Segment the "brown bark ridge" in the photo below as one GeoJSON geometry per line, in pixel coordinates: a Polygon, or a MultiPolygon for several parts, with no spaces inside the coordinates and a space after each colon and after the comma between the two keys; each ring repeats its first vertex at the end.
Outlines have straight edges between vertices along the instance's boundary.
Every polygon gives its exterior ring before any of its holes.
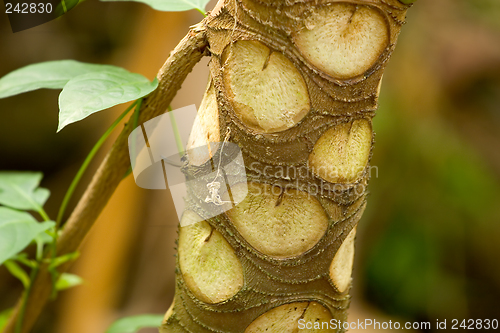
{"type": "MultiPolygon", "coordinates": [[[[210,65],[211,77],[199,114],[203,121],[213,121],[205,138],[191,139],[200,143],[227,139],[241,147],[247,172],[248,194],[242,203],[225,213],[179,229],[175,298],[159,332],[297,332],[299,319],[305,322],[347,321],[356,226],[366,205],[366,188],[369,178],[369,161],[373,144],[372,119],[375,114],[383,71],[394,49],[409,6],[395,0],[280,0],[221,0],[205,21],[211,57],[210,65]]],[[[182,218],[185,222],[203,215],[209,205],[200,191],[191,191],[187,199],[187,209],[182,218]]],[[[197,165],[189,165],[186,172],[195,172],[197,165]]],[[[332,331],[313,328],[305,331],[332,331]]]]}

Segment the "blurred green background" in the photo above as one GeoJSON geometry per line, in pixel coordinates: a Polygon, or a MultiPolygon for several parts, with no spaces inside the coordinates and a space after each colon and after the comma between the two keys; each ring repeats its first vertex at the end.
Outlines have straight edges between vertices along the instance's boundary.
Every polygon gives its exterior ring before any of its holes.
{"type": "Polygon", "coordinates": [[[368,207],[361,224],[358,251],[357,283],[362,290],[363,296],[386,312],[410,319],[435,320],[500,318],[500,156],[500,2],[495,0],[454,0],[450,1],[418,1],[410,11],[397,48],[387,69],[382,88],[380,106],[373,125],[377,133],[372,165],[378,166],[378,177],[372,177],[368,207]]]}
{"type": "MultiPolygon", "coordinates": [[[[449,319],[500,319],[500,0],[419,0],[410,10],[397,47],[386,70],[374,128],[377,133],[368,206],[358,229],[352,308],[353,317],[381,316],[403,320],[431,321],[449,319]]],[[[162,313],[168,308],[173,295],[174,247],[176,216],[167,191],[146,191],[136,188],[132,181],[117,191],[127,198],[133,198],[136,208],[124,217],[115,217],[125,205],[120,197],[86,243],[80,261],[73,269],[88,282],[66,293],[44,313],[34,332],[102,332],[116,317],[147,312],[162,313]],[[104,229],[105,238],[97,236],[104,229]]],[[[109,3],[87,0],[57,20],[23,32],[12,34],[6,15],[0,14],[0,76],[25,65],[42,61],[71,58],[82,61],[120,65],[151,78],[189,27],[201,19],[200,13],[156,13],[140,3],[109,3]]],[[[46,209],[53,217],[73,175],[91,147],[121,109],[97,114],[56,134],[58,92],[42,90],[0,101],[0,170],[43,170],[45,177],[42,185],[53,190],[46,209]]],[[[206,58],[196,68],[173,103],[173,108],[200,102],[208,72],[206,58]]],[[[0,310],[11,307],[21,291],[21,285],[0,267],[0,310]]]]}

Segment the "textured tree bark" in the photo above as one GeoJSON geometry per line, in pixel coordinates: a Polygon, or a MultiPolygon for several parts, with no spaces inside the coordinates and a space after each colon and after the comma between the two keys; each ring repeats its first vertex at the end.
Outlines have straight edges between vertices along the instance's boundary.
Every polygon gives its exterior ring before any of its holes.
{"type": "MultiPolygon", "coordinates": [[[[356,227],[366,205],[366,188],[370,175],[369,161],[373,144],[372,119],[375,113],[383,71],[392,52],[409,6],[397,0],[294,0],[221,0],[205,22],[211,57],[210,65],[211,77],[199,111],[199,125],[208,128],[203,136],[195,129],[188,145],[192,147],[210,142],[228,140],[239,145],[243,153],[247,175],[248,194],[242,203],[225,213],[179,229],[175,298],[159,332],[297,332],[299,319],[309,323],[347,320],[356,227]]],[[[187,223],[205,215],[209,205],[199,193],[191,190],[182,220],[187,223]]],[[[208,156],[189,156],[188,174],[210,160],[208,156]]],[[[221,197],[226,200],[244,190],[243,183],[221,197]]]]}

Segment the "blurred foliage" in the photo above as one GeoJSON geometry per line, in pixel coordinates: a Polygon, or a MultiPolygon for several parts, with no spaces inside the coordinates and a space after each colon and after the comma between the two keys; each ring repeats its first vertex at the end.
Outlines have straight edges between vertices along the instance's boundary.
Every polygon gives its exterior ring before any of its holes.
{"type": "Polygon", "coordinates": [[[81,2],[84,1],[76,0],[62,0],[57,6],[55,10],[55,12],[57,16],[58,17],[66,13],[70,10],[72,9],[81,2]]]}
{"type": "MultiPolygon", "coordinates": [[[[413,320],[480,318],[495,318],[500,312],[500,269],[498,265],[500,257],[500,207],[500,169],[495,151],[500,151],[500,72],[493,69],[500,68],[500,54],[490,50],[500,44],[500,32],[491,26],[485,35],[484,23],[495,16],[498,24],[500,4],[497,0],[462,1],[450,11],[442,13],[440,22],[429,21],[433,18],[434,3],[417,2],[409,17],[393,59],[388,67],[383,87],[378,114],[374,121],[374,128],[377,133],[372,165],[377,166],[378,177],[372,172],[368,209],[361,223],[367,242],[361,245],[362,286],[368,299],[389,313],[413,320]],[[466,49],[444,41],[462,38],[453,28],[455,24],[463,28],[468,25],[470,33],[486,42],[468,46],[485,57],[472,62],[466,49]],[[435,60],[445,53],[452,56],[448,62],[436,64],[435,60]],[[421,30],[423,22],[431,23],[428,28],[434,35],[421,30]],[[469,21],[459,21],[464,16],[469,16],[469,21]],[[485,71],[486,62],[492,67],[485,71]]],[[[453,6],[451,1],[443,1],[440,6],[453,6]]]]}
{"type": "Polygon", "coordinates": [[[463,7],[463,13],[467,15],[473,16],[473,18],[478,19],[484,22],[500,28],[500,19],[499,21],[500,13],[500,2],[497,0],[459,0],[459,5],[463,7]]]}
{"type": "MultiPolygon", "coordinates": [[[[97,115],[92,119],[74,125],[71,131],[56,134],[58,118],[57,91],[40,90],[9,98],[0,99],[0,170],[40,170],[44,172],[43,187],[51,188],[52,194],[45,207],[49,215],[56,216],[58,207],[68,186],[88,152],[111,121],[109,115],[97,115]]],[[[135,32],[136,23],[141,17],[141,5],[133,3],[117,3],[110,4],[97,1],[86,1],[59,18],[37,27],[13,34],[6,15],[0,21],[0,78],[16,69],[35,63],[66,58],[93,63],[118,63],[124,60],[120,52],[126,48],[135,32]]],[[[22,285],[11,276],[5,267],[0,267],[0,311],[13,305],[21,293],[22,285]]],[[[51,304],[38,324],[42,331],[53,332],[57,322],[54,318],[55,305],[51,304]]],[[[30,256],[35,256],[36,246],[29,246],[27,250],[30,256]]],[[[81,193],[79,188],[76,198],[81,193]]]]}

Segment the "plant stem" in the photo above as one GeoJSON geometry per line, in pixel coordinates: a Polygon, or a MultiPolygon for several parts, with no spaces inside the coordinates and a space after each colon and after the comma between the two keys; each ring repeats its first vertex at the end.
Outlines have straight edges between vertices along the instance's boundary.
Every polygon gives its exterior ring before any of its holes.
{"type": "Polygon", "coordinates": [[[32,286],[32,284],[35,279],[37,274],[38,274],[39,266],[37,265],[36,267],[32,268],[30,275],[30,283],[28,287],[25,291],[23,297],[22,304],[17,320],[15,328],[15,333],[21,333],[22,331],[22,326],[26,309],[26,307],[29,296],[32,286]]]}
{"type": "Polygon", "coordinates": [[[62,0],[61,3],[61,4],[63,8],[64,13],[68,12],[67,11],[67,7],[65,1],[66,0],[62,0]]]}
{"type": "Polygon", "coordinates": [[[174,135],[178,151],[181,156],[185,153],[182,141],[178,127],[175,118],[174,114],[173,114],[171,106],[169,104],[168,109],[168,113],[171,121],[171,125],[173,130],[174,135]]]}
{"type": "Polygon", "coordinates": [[[137,100],[137,102],[133,117],[133,124],[132,128],[134,129],[137,128],[138,124],[140,111],[142,104],[143,98],[141,98],[137,100]]]}
{"type": "Polygon", "coordinates": [[[140,100],[137,100],[129,106],[113,123],[107,130],[100,138],[94,146],[88,155],[75,176],[67,191],[63,200],[57,216],[56,225],[56,233],[60,226],[66,209],[69,202],[77,186],[88,166],[99,149],[114,129],[118,124],[125,116],[140,100]]]}
{"type": "MultiPolygon", "coordinates": [[[[142,101],[142,99],[138,99],[131,104],[112,124],[100,138],[89,153],[75,176],[66,193],[59,210],[54,231],[54,239],[51,244],[52,252],[52,261],[57,257],[57,243],[58,233],[66,208],[78,184],[90,163],[99,149],[115,128],[126,115],[131,110],[142,101]]],[[[53,286],[55,286],[57,275],[55,271],[51,271],[53,286]]],[[[41,213],[42,216],[43,209],[41,213]]]]}
{"type": "Polygon", "coordinates": [[[50,221],[50,218],[43,208],[44,207],[41,207],[37,210],[40,215],[43,219],[45,221],[50,221]]]}

